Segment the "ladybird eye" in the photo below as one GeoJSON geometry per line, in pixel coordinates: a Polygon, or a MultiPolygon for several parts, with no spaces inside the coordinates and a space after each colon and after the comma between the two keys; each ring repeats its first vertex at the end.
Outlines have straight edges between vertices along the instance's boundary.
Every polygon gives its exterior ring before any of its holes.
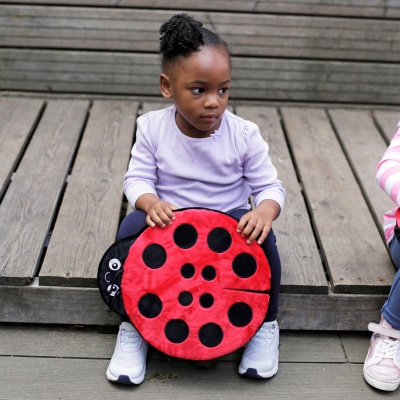
{"type": "Polygon", "coordinates": [[[107,291],[110,296],[113,297],[119,293],[119,286],[114,284],[112,284],[107,287],[107,291]]]}
{"type": "Polygon", "coordinates": [[[114,258],[109,261],[109,268],[114,271],[116,271],[120,269],[121,267],[121,262],[117,259],[114,258]]]}

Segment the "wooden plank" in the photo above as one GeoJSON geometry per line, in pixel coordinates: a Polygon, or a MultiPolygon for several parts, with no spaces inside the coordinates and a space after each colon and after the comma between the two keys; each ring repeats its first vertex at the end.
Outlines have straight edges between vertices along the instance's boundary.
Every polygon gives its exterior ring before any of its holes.
{"type": "MultiPolygon", "coordinates": [[[[36,285],[31,285],[26,287],[8,286],[0,286],[0,297],[7,300],[0,303],[0,322],[15,323],[91,325],[119,325],[119,317],[114,313],[107,313],[107,307],[101,298],[98,289],[86,288],[43,287],[36,285]]],[[[381,308],[388,295],[305,295],[284,293],[280,295],[278,320],[282,329],[306,330],[359,331],[365,330],[369,322],[379,320],[381,308]]]]}
{"type": "Polygon", "coordinates": [[[378,126],[381,130],[385,139],[388,145],[389,144],[394,135],[397,130],[397,124],[399,123],[400,115],[398,111],[387,111],[381,110],[383,111],[375,111],[374,114],[375,119],[378,126]]]}
{"type": "Polygon", "coordinates": [[[322,363],[327,362],[333,362],[342,363],[346,361],[342,348],[341,342],[338,333],[328,332],[300,331],[280,330],[280,347],[279,362],[296,362],[300,363],[309,362],[318,362],[322,363]]]}
{"type": "MultiPolygon", "coordinates": [[[[355,19],[308,16],[296,16],[260,14],[246,15],[234,13],[194,12],[193,16],[221,35],[228,44],[232,54],[236,56],[293,57],[340,60],[399,61],[400,38],[397,33],[400,29],[400,21],[392,20],[355,19]]],[[[58,48],[84,50],[88,49],[105,51],[158,52],[159,46],[159,28],[164,21],[174,15],[177,11],[154,10],[91,8],[78,8],[4,5],[0,7],[0,45],[9,47],[58,48]]]]}
{"type": "Polygon", "coordinates": [[[387,295],[345,295],[347,294],[313,295],[281,294],[279,300],[279,311],[278,318],[281,329],[308,330],[355,331],[366,331],[369,322],[379,320],[381,313],[381,307],[387,299],[387,295]],[[356,308],[357,312],[353,312],[356,308]]]}
{"type": "Polygon", "coordinates": [[[259,107],[248,107],[244,106],[235,108],[238,115],[257,124],[263,137],[270,147],[270,156],[278,172],[278,178],[282,181],[287,194],[287,200],[283,212],[275,222],[273,228],[277,237],[277,243],[282,265],[282,281],[281,292],[298,293],[328,293],[328,287],[327,282],[309,219],[308,214],[292,162],[282,129],[279,116],[275,108],[259,107]]]}
{"type": "MultiPolygon", "coordinates": [[[[363,380],[362,365],[345,363],[281,363],[277,377],[263,381],[243,378],[237,374],[237,363],[216,363],[211,369],[197,368],[191,362],[176,360],[168,362],[149,362],[145,381],[138,387],[123,387],[110,384],[105,375],[109,360],[53,358],[4,357],[0,360],[0,372],[3,378],[0,395],[3,400],[14,400],[32,398],[39,400],[60,398],[65,399],[83,398],[88,399],[111,398],[116,400],[129,398],[136,399],[148,398],[156,400],[173,399],[181,400],[242,399],[251,396],[252,399],[310,399],[333,398],[375,399],[383,397],[363,380]],[[44,385],[43,377],[47,378],[44,385]]],[[[395,397],[398,393],[392,392],[384,395],[395,397]]]]}
{"type": "MultiPolygon", "coordinates": [[[[384,104],[395,104],[400,102],[400,64],[349,62],[330,62],[309,60],[269,59],[245,57],[233,57],[232,79],[234,83],[231,99],[303,101],[343,102],[384,104]]],[[[160,68],[158,56],[154,54],[114,53],[68,51],[24,50],[0,49],[0,73],[2,77],[0,90],[17,90],[59,93],[94,93],[147,96],[159,96],[159,81],[160,68]]]]}
{"type": "Polygon", "coordinates": [[[43,248],[70,166],[86,115],[88,105],[87,101],[54,100],[48,103],[45,113],[16,172],[15,176],[2,202],[0,212],[0,284],[23,285],[29,283],[36,274],[43,248]]]}
{"type": "Polygon", "coordinates": [[[44,105],[43,100],[30,99],[2,98],[0,101],[0,158],[1,162],[0,175],[0,199],[1,199],[16,167],[40,117],[40,113],[44,105]]]}
{"type": "Polygon", "coordinates": [[[116,334],[102,334],[98,333],[97,328],[77,326],[73,327],[67,326],[57,326],[2,324],[0,328],[1,341],[0,342],[0,356],[56,357],[71,358],[81,358],[102,359],[111,358],[115,346],[116,334]]]}
{"type": "MultiPolygon", "coordinates": [[[[362,2],[358,0],[283,0],[279,1],[273,0],[203,0],[200,2],[193,0],[176,0],[173,2],[166,2],[163,0],[120,0],[117,2],[114,0],[58,0],[57,5],[90,6],[132,8],[140,7],[160,9],[189,10],[201,10],[205,9],[217,11],[224,11],[229,10],[237,12],[256,13],[281,13],[296,14],[345,16],[366,17],[382,17],[395,18],[400,15],[400,7],[396,0],[366,0],[362,2]]],[[[53,0],[14,0],[13,3],[24,4],[54,4],[53,0]]],[[[8,3],[8,0],[0,0],[0,3],[8,3]]]]}
{"type": "Polygon", "coordinates": [[[336,293],[387,293],[394,276],[394,271],[385,246],[340,146],[325,112],[319,109],[283,108],[282,113],[287,131],[288,137],[310,209],[332,286],[332,290],[336,293]]]}
{"type": "MultiPolygon", "coordinates": [[[[340,335],[344,350],[347,358],[349,362],[363,364],[367,355],[371,338],[372,332],[344,332],[340,334],[340,335]]],[[[379,323],[379,319],[371,322],[379,323]]]]}
{"type": "Polygon", "coordinates": [[[336,109],[331,109],[329,114],[356,178],[362,190],[373,215],[377,225],[381,231],[382,237],[384,239],[383,226],[383,214],[392,207],[392,202],[382,189],[377,185],[375,177],[376,169],[387,146],[376,127],[369,111],[336,109]]]}
{"type": "Polygon", "coordinates": [[[0,322],[36,323],[43,324],[97,325],[119,325],[120,319],[118,315],[114,313],[107,312],[107,306],[103,301],[98,289],[90,288],[40,287],[36,279],[33,284],[24,287],[18,286],[0,286],[0,294],[10,296],[7,300],[0,303],[0,322]]]}
{"type": "Polygon", "coordinates": [[[120,217],[120,211],[123,198],[123,179],[128,163],[133,140],[138,103],[126,101],[110,101],[94,102],[62,203],[61,207],[45,258],[39,276],[40,285],[55,286],[70,286],[97,287],[97,271],[100,260],[106,250],[115,240],[120,217]]]}
{"type": "MultiPolygon", "coordinates": [[[[110,359],[114,349],[117,333],[109,334],[99,334],[96,328],[88,327],[74,327],[50,326],[3,324],[0,328],[0,335],[2,339],[0,343],[0,356],[81,358],[100,359],[110,359]]],[[[281,349],[279,362],[346,362],[338,334],[329,332],[301,332],[281,331],[280,336],[281,349]]],[[[161,358],[162,354],[157,355],[154,351],[149,354],[149,359],[161,358]]],[[[234,356],[236,361],[240,359],[243,350],[239,349],[234,356]]]]}

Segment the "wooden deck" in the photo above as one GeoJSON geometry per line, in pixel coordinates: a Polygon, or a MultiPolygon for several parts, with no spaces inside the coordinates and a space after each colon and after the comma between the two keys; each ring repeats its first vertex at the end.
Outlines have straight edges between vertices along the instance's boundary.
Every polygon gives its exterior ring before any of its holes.
{"type": "Polygon", "coordinates": [[[383,213],[391,207],[391,202],[375,183],[375,169],[386,148],[399,120],[400,88],[400,5],[395,1],[373,0],[259,0],[191,0],[168,2],[157,0],[11,0],[0,0],[0,297],[0,322],[114,325],[119,321],[116,315],[107,313],[96,287],[97,266],[103,253],[114,240],[118,226],[127,209],[122,190],[122,183],[134,137],[136,117],[142,113],[161,107],[158,80],[160,69],[157,51],[160,24],[174,14],[184,11],[201,20],[225,39],[231,51],[233,84],[230,106],[234,112],[257,123],[270,146],[271,156],[287,191],[286,207],[273,228],[277,235],[283,270],[279,319],[283,329],[338,330],[365,330],[370,320],[377,320],[395,273],[383,240],[381,222],[383,213]]]}
{"type": "Polygon", "coordinates": [[[233,399],[375,399],[399,396],[397,392],[382,393],[369,387],[361,375],[370,335],[364,332],[369,322],[377,320],[395,274],[381,234],[382,214],[393,205],[374,182],[375,169],[399,121],[400,87],[400,2],[393,0],[121,0],[0,0],[0,400],[95,399],[233,399]],[[197,17],[227,40],[232,55],[233,77],[230,106],[234,113],[258,123],[287,192],[286,208],[274,226],[283,268],[278,320],[281,328],[280,363],[278,376],[262,382],[240,378],[235,372],[242,349],[210,363],[193,363],[169,358],[151,348],[146,379],[140,387],[122,387],[106,381],[105,372],[115,344],[118,316],[107,311],[96,286],[97,267],[102,254],[114,240],[120,222],[128,208],[121,189],[134,137],[136,116],[161,107],[159,89],[158,28],[168,17],[183,11],[197,17]],[[100,335],[95,326],[110,333],[100,335]]]}
{"type": "MultiPolygon", "coordinates": [[[[102,254],[115,240],[118,225],[126,210],[122,189],[123,176],[126,170],[134,137],[136,117],[142,113],[165,106],[159,103],[112,99],[2,97],[0,101],[0,157],[2,165],[0,173],[0,321],[92,325],[112,325],[118,323],[117,315],[107,313],[96,286],[97,267],[102,254]]],[[[386,297],[395,273],[382,237],[381,216],[392,205],[374,181],[375,169],[395,129],[399,114],[388,108],[358,108],[281,106],[277,107],[232,102],[231,108],[234,112],[259,124],[263,136],[270,146],[271,157],[287,192],[287,201],[284,211],[274,226],[283,268],[279,318],[282,329],[350,330],[365,330],[369,321],[379,319],[379,311],[386,297]]]]}
{"type": "Polygon", "coordinates": [[[232,54],[234,86],[230,95],[236,99],[282,101],[367,103],[372,104],[400,104],[400,37],[400,4],[392,0],[283,0],[217,0],[182,0],[176,1],[148,0],[34,0],[0,0],[0,90],[36,92],[158,96],[159,59],[157,54],[159,39],[158,29],[165,20],[180,11],[188,12],[222,35],[229,45],[232,54]]]}
{"type": "Polygon", "coordinates": [[[174,399],[179,400],[240,400],[248,398],[264,400],[268,399],[295,400],[345,399],[364,400],[398,398],[398,392],[381,392],[372,388],[364,381],[362,373],[363,363],[369,344],[369,335],[364,333],[301,332],[285,331],[281,333],[280,350],[280,362],[278,374],[273,378],[261,381],[243,378],[236,374],[241,350],[214,362],[196,363],[168,358],[151,349],[145,381],[138,388],[112,384],[106,379],[105,374],[115,344],[116,334],[100,334],[91,327],[29,326],[0,324],[0,372],[2,379],[0,395],[1,400],[24,400],[31,398],[36,400],[77,399],[97,400],[103,398],[119,400],[127,398],[137,400],[148,398],[154,400],[174,399]]]}

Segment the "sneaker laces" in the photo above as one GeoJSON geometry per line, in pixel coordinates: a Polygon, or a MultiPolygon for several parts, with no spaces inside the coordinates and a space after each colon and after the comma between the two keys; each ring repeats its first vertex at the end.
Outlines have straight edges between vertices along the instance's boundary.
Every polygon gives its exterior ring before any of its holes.
{"type": "Polygon", "coordinates": [[[141,342],[141,336],[135,331],[137,330],[128,330],[122,327],[121,330],[120,341],[122,350],[123,349],[129,351],[137,350],[140,346],[141,342]]]}
{"type": "Polygon", "coordinates": [[[261,327],[251,341],[258,345],[265,347],[269,347],[270,344],[275,334],[278,327],[278,326],[279,325],[275,324],[269,326],[265,324],[261,326],[261,327]]]}
{"type": "Polygon", "coordinates": [[[380,339],[376,349],[377,355],[383,359],[388,359],[397,360],[397,362],[400,362],[400,340],[384,336],[380,336],[379,340],[380,339]]]}

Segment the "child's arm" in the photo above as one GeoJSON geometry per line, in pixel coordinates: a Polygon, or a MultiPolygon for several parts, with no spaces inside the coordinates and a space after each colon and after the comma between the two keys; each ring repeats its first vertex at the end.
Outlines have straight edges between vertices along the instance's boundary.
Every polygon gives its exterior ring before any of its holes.
{"type": "Polygon", "coordinates": [[[173,211],[179,207],[173,204],[159,199],[156,195],[148,193],[143,195],[139,197],[135,204],[135,208],[143,211],[147,214],[146,219],[147,224],[152,228],[157,225],[163,228],[168,225],[170,225],[175,218],[173,211]]]}
{"type": "MultiPolygon", "coordinates": [[[[400,129],[399,129],[394,136],[390,144],[376,170],[376,180],[381,187],[396,204],[400,207],[400,129]]],[[[397,128],[400,128],[400,123],[399,123],[397,128]]]]}
{"type": "Polygon", "coordinates": [[[280,213],[281,209],[280,205],[276,201],[267,199],[260,202],[260,203],[255,209],[251,210],[240,219],[237,230],[243,237],[247,238],[247,243],[250,244],[255,240],[260,244],[262,244],[266,238],[272,226],[272,222],[277,218],[280,213]]]}

